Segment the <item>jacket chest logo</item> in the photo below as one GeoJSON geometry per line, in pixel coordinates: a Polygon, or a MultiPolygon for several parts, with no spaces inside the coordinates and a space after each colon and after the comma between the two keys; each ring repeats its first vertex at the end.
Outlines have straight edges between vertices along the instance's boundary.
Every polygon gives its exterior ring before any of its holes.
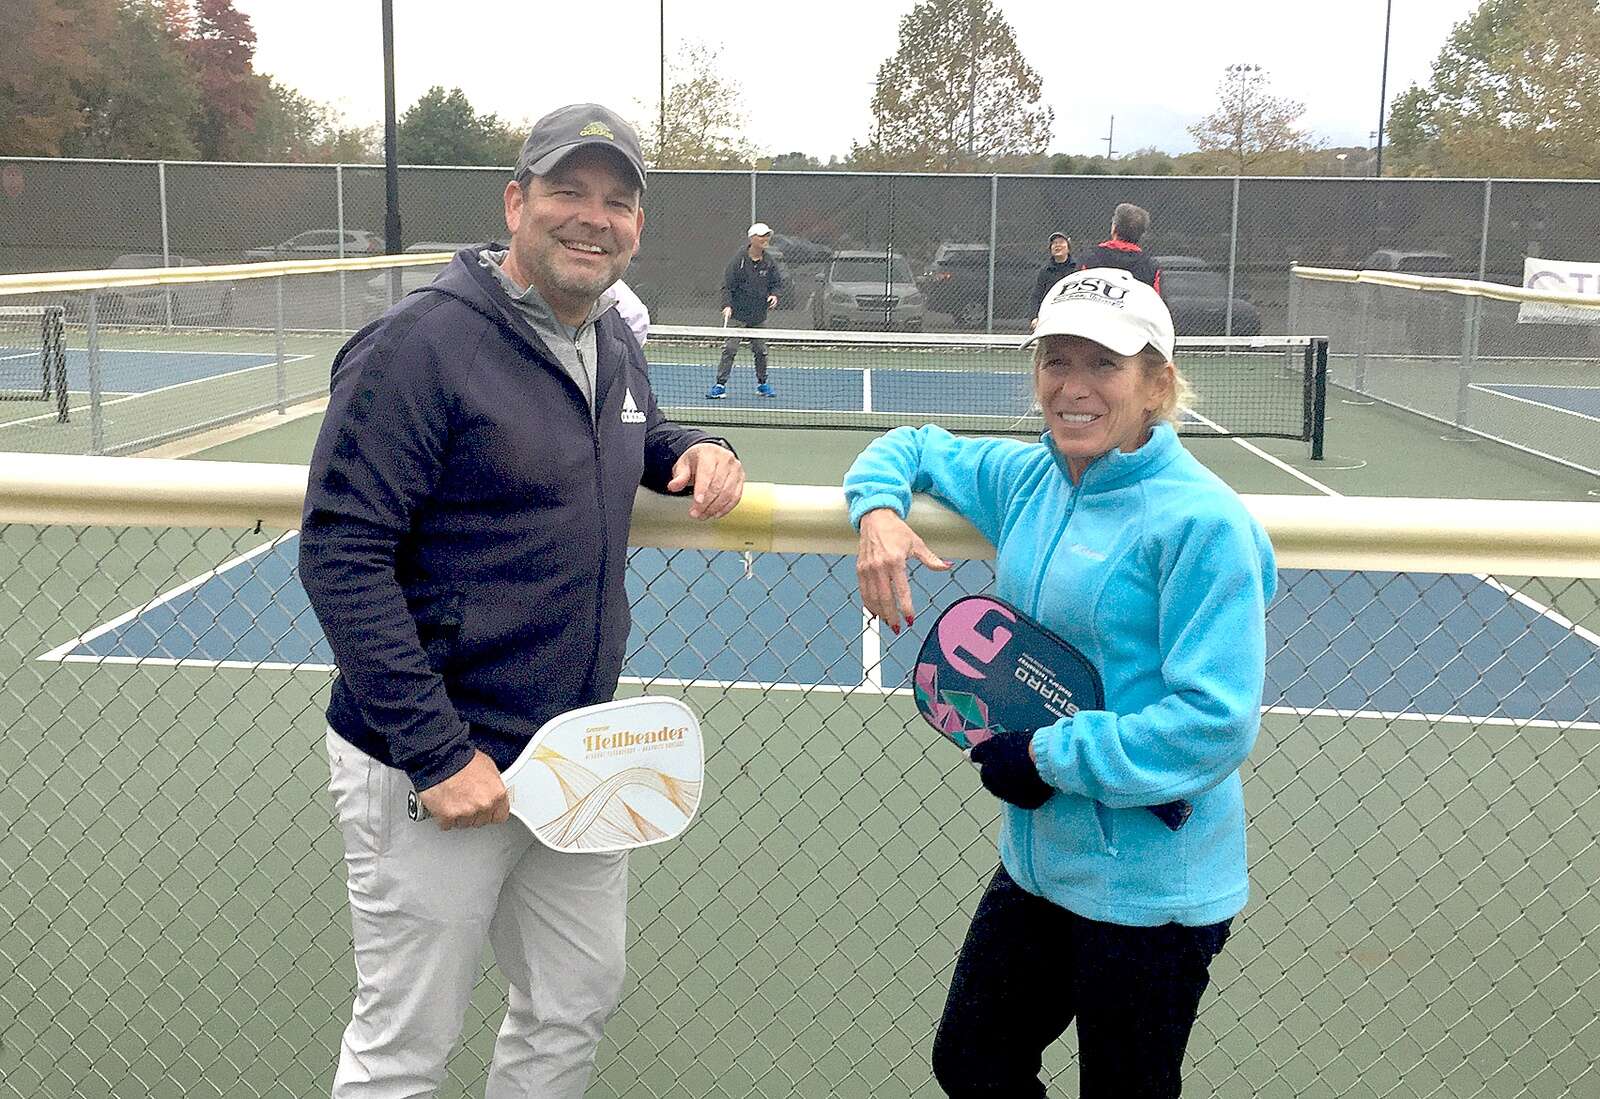
{"type": "Polygon", "coordinates": [[[621,422],[631,424],[644,424],[645,416],[638,408],[630,388],[625,395],[625,400],[620,415],[621,422]]]}

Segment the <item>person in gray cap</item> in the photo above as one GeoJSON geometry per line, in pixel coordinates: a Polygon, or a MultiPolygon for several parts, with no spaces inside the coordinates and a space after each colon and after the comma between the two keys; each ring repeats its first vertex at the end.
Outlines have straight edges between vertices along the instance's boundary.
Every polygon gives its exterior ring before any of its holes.
{"type": "Polygon", "coordinates": [[[556,853],[513,822],[502,774],[548,718],[613,698],[631,625],[624,576],[630,518],[637,488],[688,495],[691,518],[722,517],[741,499],[744,471],[727,443],[667,421],[656,406],[642,352],[608,294],[635,255],[643,223],[644,168],[635,131],[606,108],[582,103],[554,111],[533,126],[503,197],[509,245],[464,248],[435,282],[409,295],[343,346],[332,367],[332,396],[309,471],[299,559],[300,576],[339,666],[327,711],[330,788],[344,845],[358,985],[331,1092],[336,1099],[433,1095],[442,1082],[489,945],[507,984],[507,1009],[485,1085],[486,1099],[577,1099],[586,1089],[603,1026],[620,1001],[624,976],[626,853],[556,853]],[[410,820],[406,805],[412,790],[432,819],[410,820]]]}
{"type": "MultiPolygon", "coordinates": [[[[776,306],[778,293],[785,283],[785,277],[779,264],[766,253],[774,232],[766,223],[756,221],[748,230],[747,243],[726,267],[723,286],[723,324],[756,330],[765,324],[769,309],[776,306]]],[[[711,399],[724,399],[741,337],[734,335],[726,339],[715,380],[705,395],[711,399]]],[[[771,398],[777,395],[768,380],[768,360],[766,342],[753,336],[749,338],[754,357],[758,396],[771,398]]]]}

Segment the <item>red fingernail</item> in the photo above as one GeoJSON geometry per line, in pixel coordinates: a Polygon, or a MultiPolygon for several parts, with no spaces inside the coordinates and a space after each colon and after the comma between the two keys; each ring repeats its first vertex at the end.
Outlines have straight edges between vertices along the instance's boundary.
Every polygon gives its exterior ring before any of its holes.
{"type": "Polygon", "coordinates": [[[906,624],[909,629],[914,623],[914,616],[910,614],[907,614],[906,619],[906,624]]]}
{"type": "Polygon", "coordinates": [[[897,624],[892,624],[891,627],[892,631],[896,636],[900,631],[900,626],[897,624]]]}

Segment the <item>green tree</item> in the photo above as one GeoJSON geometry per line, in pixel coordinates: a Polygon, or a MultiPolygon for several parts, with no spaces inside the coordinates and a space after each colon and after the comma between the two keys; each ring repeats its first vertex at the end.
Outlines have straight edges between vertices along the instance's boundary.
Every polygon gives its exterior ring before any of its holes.
{"type": "Polygon", "coordinates": [[[1317,147],[1296,124],[1306,109],[1303,103],[1284,97],[1270,95],[1270,77],[1257,65],[1238,64],[1228,66],[1218,86],[1218,104],[1211,114],[1189,129],[1201,153],[1222,154],[1231,175],[1278,173],[1297,162],[1300,155],[1317,147]]]}
{"type": "Polygon", "coordinates": [[[80,128],[61,142],[65,155],[116,158],[193,158],[198,150],[191,130],[200,105],[200,91],[181,44],[170,35],[164,5],[146,0],[123,0],[116,13],[117,34],[105,45],[104,68],[79,84],[80,128]]]}
{"type": "Polygon", "coordinates": [[[639,129],[644,152],[653,167],[679,169],[749,167],[759,159],[759,151],[743,137],[748,119],[743,107],[743,93],[740,83],[719,73],[720,50],[701,43],[684,44],[671,68],[665,101],[664,129],[659,115],[639,129]]]}
{"type": "Polygon", "coordinates": [[[116,36],[116,0],[5,0],[0,3],[0,155],[61,156],[64,141],[82,126],[80,88],[100,78],[107,68],[107,44],[116,36]]]}
{"type": "Polygon", "coordinates": [[[195,125],[195,139],[203,158],[210,160],[237,159],[245,154],[254,131],[255,115],[267,93],[264,84],[252,70],[256,36],[248,16],[235,10],[232,0],[197,0],[192,10],[192,31],[185,41],[187,55],[199,84],[201,102],[195,125]]]}
{"type": "Polygon", "coordinates": [[[1398,170],[1407,174],[1587,178],[1600,173],[1600,58],[1600,14],[1592,0],[1484,0],[1470,16],[1455,26],[1434,64],[1428,88],[1411,87],[1397,97],[1391,109],[1389,135],[1398,170]]]}
{"type": "Polygon", "coordinates": [[[822,162],[816,158],[799,151],[793,151],[772,157],[763,167],[775,171],[816,171],[823,170],[824,166],[822,162]]]}
{"type": "Polygon", "coordinates": [[[479,114],[460,88],[445,89],[437,85],[428,89],[400,118],[397,125],[400,160],[404,163],[430,165],[495,165],[510,168],[516,161],[523,133],[491,113],[479,114]]]}
{"type": "Polygon", "coordinates": [[[900,22],[898,50],[880,65],[871,106],[875,120],[866,142],[853,148],[852,159],[860,167],[907,170],[963,170],[989,166],[1007,157],[1044,157],[1051,136],[1053,111],[1041,102],[1041,78],[1023,56],[1010,25],[989,0],[921,0],[900,22]]]}

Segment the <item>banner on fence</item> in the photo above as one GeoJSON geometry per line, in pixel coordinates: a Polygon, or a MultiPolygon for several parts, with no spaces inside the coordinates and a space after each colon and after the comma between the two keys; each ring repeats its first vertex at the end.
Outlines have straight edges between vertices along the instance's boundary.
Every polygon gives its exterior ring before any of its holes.
{"type": "Polygon", "coordinates": [[[1539,257],[1526,257],[1524,265],[1524,288],[1537,290],[1592,295],[1595,299],[1595,309],[1533,302],[1521,303],[1518,313],[1518,323],[1600,324],[1600,263],[1567,261],[1539,257]]]}

